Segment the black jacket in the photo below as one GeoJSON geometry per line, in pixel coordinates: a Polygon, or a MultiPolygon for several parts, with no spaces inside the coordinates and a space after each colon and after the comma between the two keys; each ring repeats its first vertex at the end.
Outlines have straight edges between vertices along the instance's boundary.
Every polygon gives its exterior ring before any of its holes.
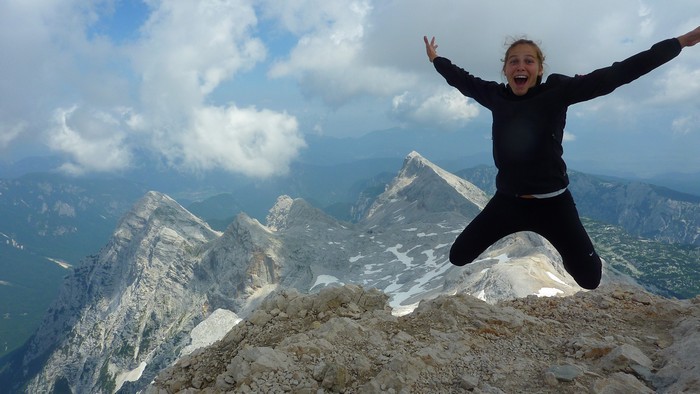
{"type": "Polygon", "coordinates": [[[434,59],[434,66],[450,85],[456,88],[464,95],[472,98],[492,112],[493,122],[492,126],[493,156],[498,172],[496,183],[498,191],[512,195],[542,194],[564,189],[569,183],[563,155],[562,141],[568,106],[610,93],[618,87],[634,80],[677,56],[682,49],[678,39],[669,39],[657,43],[648,50],[637,54],[625,60],[581,76],[571,77],[559,74],[551,74],[545,82],[529,89],[524,96],[516,96],[506,84],[481,80],[453,64],[446,58],[438,57],[434,59]]]}

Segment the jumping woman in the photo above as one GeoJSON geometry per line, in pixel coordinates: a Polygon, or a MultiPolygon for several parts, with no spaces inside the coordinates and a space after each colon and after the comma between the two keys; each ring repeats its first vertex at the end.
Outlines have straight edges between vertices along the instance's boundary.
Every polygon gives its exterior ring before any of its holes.
{"type": "Polygon", "coordinates": [[[545,58],[537,43],[524,39],[513,42],[506,51],[502,70],[508,84],[482,80],[453,64],[446,58],[438,56],[435,38],[424,37],[425,48],[430,61],[448,83],[492,112],[492,134],[494,162],[498,170],[496,178],[496,193],[486,206],[456,239],[450,250],[450,261],[458,267],[470,263],[496,241],[517,231],[534,231],[550,241],[562,257],[564,267],[582,288],[595,290],[599,285],[602,273],[602,264],[581,222],[572,196],[567,188],[569,183],[562,144],[568,106],[611,93],[615,89],[636,79],[676,57],[684,47],[690,47],[700,42],[700,26],[684,35],[659,42],[650,48],[627,59],[584,75],[572,77],[553,73],[542,83],[545,58]]]}

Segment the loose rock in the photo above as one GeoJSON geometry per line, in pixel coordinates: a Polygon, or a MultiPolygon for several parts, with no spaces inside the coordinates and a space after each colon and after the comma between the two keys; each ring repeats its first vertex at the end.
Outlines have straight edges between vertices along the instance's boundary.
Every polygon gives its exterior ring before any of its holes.
{"type": "Polygon", "coordinates": [[[400,317],[392,316],[384,293],[353,286],[322,290],[318,295],[304,295],[291,291],[273,295],[262,303],[260,309],[234,328],[221,341],[188,356],[159,375],[146,392],[197,393],[229,391],[247,393],[281,392],[302,393],[452,393],[459,392],[494,393],[532,392],[543,393],[569,393],[592,392],[603,394],[623,392],[648,393],[698,392],[700,369],[696,367],[700,344],[700,302],[667,300],[638,289],[620,286],[581,293],[565,298],[522,298],[491,305],[468,295],[441,296],[422,302],[413,313],[400,317]]]}

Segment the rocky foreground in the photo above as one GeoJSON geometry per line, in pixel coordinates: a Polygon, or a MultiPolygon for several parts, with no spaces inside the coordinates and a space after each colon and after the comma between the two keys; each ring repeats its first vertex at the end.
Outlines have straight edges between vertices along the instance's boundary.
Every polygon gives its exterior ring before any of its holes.
{"type": "Polygon", "coordinates": [[[539,298],[532,296],[491,305],[468,295],[443,296],[421,303],[413,313],[399,317],[393,315],[387,305],[387,296],[379,291],[346,286],[326,289],[315,295],[302,295],[295,291],[284,291],[266,300],[259,309],[212,346],[197,350],[160,374],[148,389],[148,393],[206,392],[278,393],[460,393],[655,393],[700,392],[700,297],[684,301],[665,299],[632,287],[609,286],[567,297],[539,298]]]}

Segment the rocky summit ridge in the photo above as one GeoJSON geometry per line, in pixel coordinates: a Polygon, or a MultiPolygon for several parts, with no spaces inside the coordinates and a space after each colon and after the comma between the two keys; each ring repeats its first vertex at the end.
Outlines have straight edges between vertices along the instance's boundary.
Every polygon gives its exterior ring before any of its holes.
{"type": "MultiPolygon", "coordinates": [[[[240,338],[226,346],[246,345],[244,327],[272,328],[279,319],[294,326],[273,328],[279,336],[304,340],[296,334],[319,329],[338,314],[325,341],[335,344],[332,332],[357,329],[358,339],[376,323],[377,334],[364,339],[382,349],[383,337],[399,348],[404,338],[406,360],[414,356],[409,345],[414,338],[429,346],[439,332],[455,340],[457,328],[473,327],[470,318],[426,333],[392,326],[396,322],[413,319],[438,305],[430,302],[452,297],[470,305],[462,309],[509,314],[511,309],[493,306],[505,300],[524,299],[546,310],[559,307],[533,295],[571,296],[576,305],[581,290],[562,269],[560,259],[549,243],[533,233],[520,233],[501,240],[466,268],[452,266],[447,259],[450,243],[486,203],[486,195],[475,186],[447,172],[412,151],[396,177],[366,209],[359,223],[340,222],[300,199],[281,195],[263,224],[240,213],[223,233],[215,231],[166,195],[150,191],[124,216],[107,245],[68,276],[59,296],[32,339],[0,372],[0,381],[13,391],[43,392],[68,391],[83,393],[140,392],[156,379],[154,390],[202,389],[266,391],[251,380],[260,369],[254,361],[261,353],[277,358],[270,350],[235,350],[229,355],[245,357],[246,363],[235,364],[236,378],[221,376],[229,386],[211,386],[220,382],[213,370],[196,379],[172,385],[163,371],[182,358],[205,353],[195,348],[213,343],[232,327],[226,337],[240,338]],[[324,301],[324,297],[350,299],[355,301],[324,301]],[[370,316],[379,320],[365,321],[356,320],[370,316]],[[253,375],[242,377],[249,366],[253,375]]],[[[323,349],[310,350],[312,358],[303,358],[302,365],[314,362],[313,381],[296,374],[282,388],[296,390],[318,389],[351,392],[375,387],[369,377],[392,359],[392,350],[371,359],[360,344],[353,345],[357,352],[327,367],[317,362],[323,349]],[[344,383],[325,383],[329,370],[346,375],[344,383]],[[347,369],[353,359],[363,366],[362,377],[347,369]]],[[[489,317],[476,330],[483,330],[502,357],[515,357],[498,344],[517,328],[489,317]]],[[[459,387],[470,387],[471,376],[478,380],[474,388],[498,388],[499,370],[483,367],[491,375],[466,374],[459,387]]],[[[526,329],[538,331],[551,324],[578,332],[590,322],[581,314],[581,319],[544,321],[526,329]]],[[[458,352],[466,361],[451,360],[466,372],[470,360],[478,360],[485,348],[473,354],[458,352]]],[[[606,283],[618,282],[613,271],[606,267],[606,283]]],[[[275,349],[275,342],[271,339],[254,347],[275,349]]],[[[678,342],[670,339],[657,345],[663,350],[678,342]]],[[[659,382],[646,378],[639,381],[650,388],[659,382]]],[[[692,307],[682,303],[675,310],[694,311],[692,307]]],[[[588,373],[577,380],[585,386],[590,381],[588,373]]],[[[396,386],[378,381],[379,390],[396,386]]],[[[428,386],[413,379],[417,391],[428,386]]],[[[409,362],[422,372],[423,363],[409,362]]],[[[413,382],[398,389],[411,391],[413,382]]],[[[662,364],[647,366],[654,373],[662,364]]],[[[405,368],[399,360],[391,368],[405,368]]],[[[286,368],[276,368],[273,376],[286,368]]]]}
{"type": "Polygon", "coordinates": [[[444,393],[472,392],[477,393],[695,393],[700,389],[700,368],[697,363],[700,350],[700,297],[687,301],[663,299],[635,287],[607,285],[597,290],[566,297],[527,297],[490,304],[465,294],[445,295],[421,302],[414,312],[399,317],[392,314],[385,293],[350,285],[338,288],[328,288],[315,295],[304,295],[292,290],[283,291],[268,299],[251,315],[212,346],[195,351],[161,373],[145,391],[149,394],[182,393],[444,393]]]}

